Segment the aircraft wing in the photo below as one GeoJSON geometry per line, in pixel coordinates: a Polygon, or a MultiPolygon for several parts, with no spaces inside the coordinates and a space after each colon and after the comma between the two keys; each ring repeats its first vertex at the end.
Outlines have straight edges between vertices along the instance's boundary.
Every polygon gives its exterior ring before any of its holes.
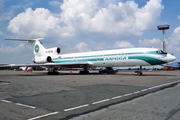
{"type": "Polygon", "coordinates": [[[36,64],[42,67],[51,68],[61,68],[59,67],[64,68],[80,68],[89,67],[94,64],[87,62],[71,62],[69,63],[52,63],[40,64],[36,64]]]}
{"type": "Polygon", "coordinates": [[[71,63],[68,62],[66,63],[53,63],[39,64],[14,64],[0,65],[0,67],[10,67],[14,68],[25,67],[39,67],[54,68],[80,68],[89,67],[93,65],[91,62],[69,62],[71,63]]]}

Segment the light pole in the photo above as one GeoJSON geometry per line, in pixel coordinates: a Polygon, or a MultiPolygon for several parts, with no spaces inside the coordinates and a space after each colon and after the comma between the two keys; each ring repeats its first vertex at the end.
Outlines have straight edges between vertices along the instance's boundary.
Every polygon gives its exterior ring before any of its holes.
{"type": "Polygon", "coordinates": [[[159,25],[157,26],[158,30],[162,30],[163,36],[163,51],[166,51],[166,43],[164,38],[165,30],[169,29],[170,25],[166,24],[167,25],[159,25]]]}

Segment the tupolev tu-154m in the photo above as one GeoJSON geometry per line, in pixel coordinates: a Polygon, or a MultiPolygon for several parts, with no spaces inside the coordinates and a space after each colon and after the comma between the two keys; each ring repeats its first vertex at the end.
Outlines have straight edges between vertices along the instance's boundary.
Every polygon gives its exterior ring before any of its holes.
{"type": "Polygon", "coordinates": [[[109,68],[114,67],[131,67],[138,66],[140,67],[139,71],[136,71],[137,75],[142,75],[142,66],[147,66],[164,64],[170,62],[175,61],[176,57],[162,50],[153,48],[134,48],[124,49],[108,50],[98,51],[84,52],[78,53],[64,54],[60,54],[60,50],[61,51],[59,47],[55,47],[47,49],[44,48],[40,41],[44,38],[40,38],[38,39],[27,40],[25,39],[5,39],[5,40],[26,41],[32,45],[33,49],[34,57],[33,62],[36,64],[17,64],[1,65],[0,67],[8,67],[6,66],[15,67],[34,67],[39,66],[43,67],[48,68],[48,74],[56,74],[58,73],[57,69],[68,68],[83,68],[84,70],[85,71],[80,71],[80,74],[85,74],[89,73],[88,69],[90,68],[101,67],[105,67],[109,68]]]}

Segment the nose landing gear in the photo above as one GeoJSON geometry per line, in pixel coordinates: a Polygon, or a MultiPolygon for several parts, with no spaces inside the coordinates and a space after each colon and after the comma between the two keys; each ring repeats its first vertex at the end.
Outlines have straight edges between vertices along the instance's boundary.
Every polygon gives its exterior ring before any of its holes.
{"type": "Polygon", "coordinates": [[[142,66],[139,67],[141,68],[137,71],[135,71],[133,72],[138,74],[137,75],[141,76],[143,74],[142,71],[142,66]]]}

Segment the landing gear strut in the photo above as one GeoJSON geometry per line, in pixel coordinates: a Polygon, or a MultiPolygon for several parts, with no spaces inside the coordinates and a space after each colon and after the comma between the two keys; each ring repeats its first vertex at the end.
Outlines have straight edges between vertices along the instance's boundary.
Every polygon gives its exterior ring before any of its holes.
{"type": "Polygon", "coordinates": [[[59,74],[56,68],[48,68],[48,75],[58,75],[59,74]]]}
{"type": "Polygon", "coordinates": [[[142,67],[141,65],[139,71],[135,71],[133,72],[138,74],[136,75],[140,75],[138,76],[142,75],[142,67]]]}
{"type": "Polygon", "coordinates": [[[89,74],[88,68],[86,67],[85,66],[84,71],[79,71],[79,74],[89,74]]]}

